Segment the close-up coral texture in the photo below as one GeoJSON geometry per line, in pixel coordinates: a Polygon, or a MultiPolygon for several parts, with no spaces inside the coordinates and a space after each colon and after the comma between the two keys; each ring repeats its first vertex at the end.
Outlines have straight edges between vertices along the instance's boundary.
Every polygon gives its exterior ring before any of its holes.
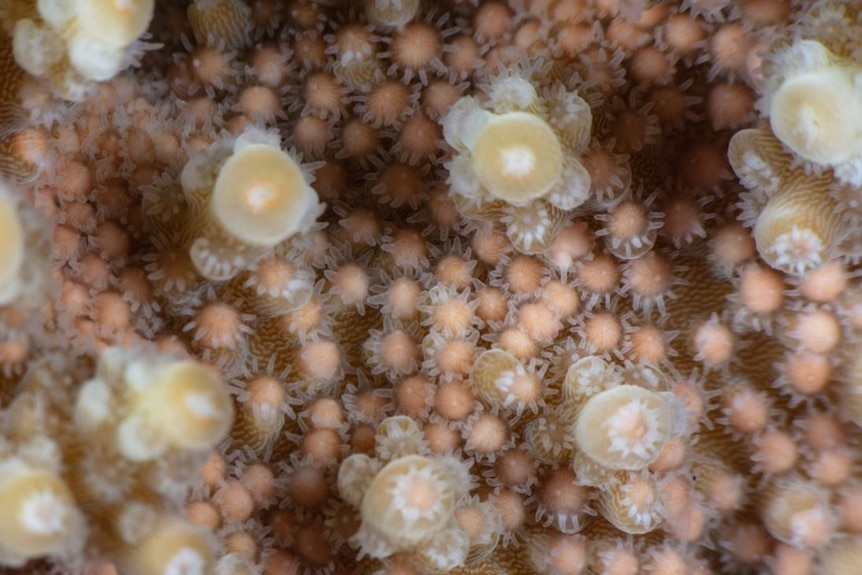
{"type": "Polygon", "coordinates": [[[860,575],[862,564],[862,0],[0,0],[0,574],[22,575],[860,575]]]}

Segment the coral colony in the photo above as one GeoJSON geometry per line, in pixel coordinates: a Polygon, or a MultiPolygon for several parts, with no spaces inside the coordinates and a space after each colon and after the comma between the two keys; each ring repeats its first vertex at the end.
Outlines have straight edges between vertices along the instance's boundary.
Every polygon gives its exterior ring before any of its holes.
{"type": "Polygon", "coordinates": [[[0,0],[0,572],[6,574],[117,575],[859,575],[862,560],[862,0],[0,0]]]}

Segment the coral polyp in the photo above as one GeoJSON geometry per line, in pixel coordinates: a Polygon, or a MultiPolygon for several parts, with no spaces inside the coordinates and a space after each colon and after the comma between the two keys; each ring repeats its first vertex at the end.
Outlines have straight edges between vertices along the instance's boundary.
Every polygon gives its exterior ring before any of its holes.
{"type": "Polygon", "coordinates": [[[456,102],[441,120],[444,136],[449,144],[458,152],[449,163],[450,181],[456,204],[466,216],[507,222],[506,232],[516,249],[525,253],[536,253],[547,249],[556,238],[566,214],[584,203],[589,198],[590,174],[578,158],[589,144],[592,119],[590,107],[579,95],[559,83],[548,86],[534,86],[531,80],[549,72],[547,66],[538,70],[490,79],[485,89],[487,94],[484,102],[469,96],[456,102]]]}

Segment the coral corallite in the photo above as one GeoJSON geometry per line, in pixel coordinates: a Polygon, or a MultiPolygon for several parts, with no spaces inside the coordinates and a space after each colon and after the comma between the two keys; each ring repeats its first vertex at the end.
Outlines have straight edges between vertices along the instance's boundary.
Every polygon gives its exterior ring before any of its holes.
{"type": "Polygon", "coordinates": [[[859,575],[862,562],[862,17],[856,0],[0,0],[0,569],[4,574],[101,575],[859,575]]]}

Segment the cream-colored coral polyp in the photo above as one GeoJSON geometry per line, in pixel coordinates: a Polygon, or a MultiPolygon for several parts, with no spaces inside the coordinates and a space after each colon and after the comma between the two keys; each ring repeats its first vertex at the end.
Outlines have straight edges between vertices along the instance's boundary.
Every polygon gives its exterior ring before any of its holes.
{"type": "Polygon", "coordinates": [[[471,547],[469,537],[464,530],[459,527],[453,520],[449,525],[438,531],[432,539],[418,548],[415,557],[415,562],[422,573],[448,573],[464,565],[471,547]]]}
{"type": "Polygon", "coordinates": [[[233,406],[223,383],[212,370],[194,361],[179,361],[168,364],[155,372],[152,386],[145,391],[141,407],[151,425],[157,428],[168,444],[174,447],[194,450],[211,448],[227,434],[233,419],[233,406]]]}
{"type": "Polygon", "coordinates": [[[414,545],[426,539],[445,526],[454,513],[457,492],[446,466],[435,459],[416,455],[410,455],[390,462],[379,471],[369,486],[362,500],[361,513],[363,524],[367,523],[370,527],[396,547],[403,548],[414,545]]]}
{"type": "Polygon", "coordinates": [[[385,463],[404,456],[427,453],[426,447],[422,430],[412,418],[403,415],[389,416],[379,424],[375,438],[375,451],[378,461],[385,463]]]}
{"type": "Polygon", "coordinates": [[[378,25],[396,28],[400,28],[407,24],[414,18],[418,11],[420,3],[419,0],[365,0],[365,7],[366,14],[369,20],[378,25]]]}
{"type": "Polygon", "coordinates": [[[76,0],[75,5],[77,20],[76,35],[93,39],[105,44],[110,44],[121,48],[130,44],[140,37],[148,28],[154,12],[155,0],[76,0]]]}
{"type": "Polygon", "coordinates": [[[88,37],[79,36],[72,39],[68,44],[69,59],[73,67],[88,80],[105,81],[109,80],[122,69],[124,55],[122,51],[113,46],[88,37]]]}
{"type": "Polygon", "coordinates": [[[55,30],[62,30],[68,27],[75,17],[75,2],[71,2],[67,0],[36,0],[36,10],[42,20],[51,28],[55,30]]]}
{"type": "Polygon", "coordinates": [[[783,484],[775,487],[769,495],[763,515],[765,527],[774,538],[792,545],[803,547],[819,547],[830,537],[832,528],[829,513],[828,496],[814,487],[800,480],[790,480],[783,484]]]}
{"type": "Polygon", "coordinates": [[[728,158],[733,169],[743,185],[752,190],[770,195],[776,191],[789,172],[788,167],[792,160],[792,156],[770,130],[763,128],[749,128],[737,132],[731,137],[728,147],[728,158]]]}
{"type": "Polygon", "coordinates": [[[214,556],[211,543],[203,531],[181,520],[165,517],[158,522],[150,532],[123,554],[120,562],[124,572],[134,575],[204,575],[210,572],[214,556]]]}
{"type": "Polygon", "coordinates": [[[231,156],[223,165],[216,180],[211,201],[211,210],[218,223],[229,233],[243,243],[264,247],[271,247],[289,238],[299,230],[305,217],[316,201],[316,195],[306,181],[300,166],[286,153],[275,147],[258,144],[252,144],[243,147],[231,156]]]}
{"type": "Polygon", "coordinates": [[[492,116],[477,135],[471,150],[475,170],[482,185],[491,195],[513,204],[522,205],[545,195],[560,179],[563,169],[563,152],[562,147],[554,131],[546,121],[536,115],[524,112],[511,112],[492,116]]]}
{"type": "Polygon", "coordinates": [[[655,529],[662,520],[661,503],[656,488],[654,479],[648,474],[628,473],[619,473],[608,489],[600,491],[597,501],[597,507],[600,514],[620,531],[630,534],[640,534],[647,533],[655,529]]]}
{"type": "Polygon", "coordinates": [[[12,46],[15,60],[22,69],[35,76],[40,76],[46,74],[61,62],[65,55],[65,48],[60,37],[45,27],[30,19],[22,19],[17,22],[14,29],[12,46]]]}
{"type": "Polygon", "coordinates": [[[818,163],[827,164],[839,163],[862,150],[862,89],[855,80],[862,69],[842,66],[832,66],[787,78],[771,99],[770,114],[770,124],[777,137],[794,152],[807,159],[818,163]]]}
{"type": "Polygon", "coordinates": [[[821,178],[807,178],[796,173],[792,179],[788,178],[780,190],[770,198],[758,217],[753,232],[758,253],[772,267],[788,273],[800,273],[817,267],[829,261],[845,228],[844,220],[827,192],[829,180],[821,178]]]}
{"type": "Polygon", "coordinates": [[[345,458],[339,467],[336,484],[339,493],[343,500],[353,507],[359,507],[365,493],[379,470],[380,466],[379,461],[361,453],[354,453],[345,458]]]}
{"type": "Polygon", "coordinates": [[[0,304],[7,304],[17,293],[16,286],[24,261],[25,249],[24,232],[15,203],[4,188],[0,188],[0,230],[2,230],[2,241],[0,241],[0,304]]]}
{"type": "Polygon", "coordinates": [[[647,389],[632,385],[623,385],[601,392],[589,399],[581,410],[575,423],[575,439],[581,450],[594,461],[610,469],[625,470],[640,470],[656,460],[665,444],[671,438],[672,422],[672,410],[662,396],[647,389]]]}
{"type": "Polygon", "coordinates": [[[12,459],[0,464],[0,552],[0,557],[10,554],[25,559],[58,552],[64,548],[74,528],[79,527],[77,519],[78,513],[72,494],[64,481],[53,473],[32,467],[18,459],[12,459]]]}
{"type": "Polygon", "coordinates": [[[473,365],[471,373],[471,384],[476,394],[484,401],[498,407],[502,405],[505,398],[502,394],[498,382],[504,374],[508,372],[512,373],[520,363],[515,356],[504,350],[498,349],[491,349],[480,354],[473,365]]]}
{"type": "Polygon", "coordinates": [[[562,392],[566,400],[573,405],[579,405],[600,392],[622,385],[623,378],[617,367],[596,356],[586,356],[574,362],[567,370],[562,386],[562,392]]]}

